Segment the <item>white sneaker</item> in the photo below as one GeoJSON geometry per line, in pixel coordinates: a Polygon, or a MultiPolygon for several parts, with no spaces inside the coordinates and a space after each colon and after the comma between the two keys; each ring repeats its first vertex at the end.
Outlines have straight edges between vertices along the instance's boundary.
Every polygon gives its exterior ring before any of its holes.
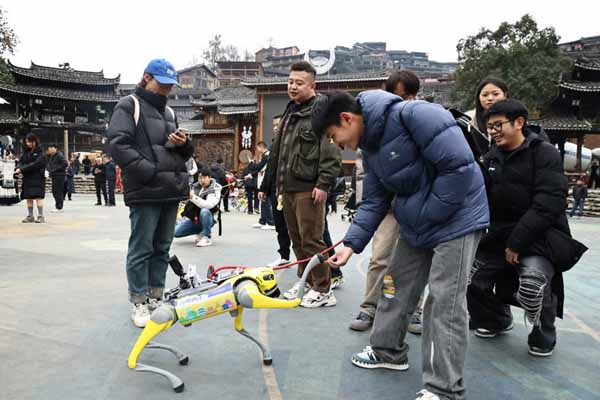
{"type": "MultiPolygon", "coordinates": [[[[300,281],[298,281],[287,291],[283,294],[283,298],[290,300],[295,299],[298,295],[300,288],[300,281]]],[[[306,291],[310,289],[310,288],[308,284],[306,284],[305,287],[305,294],[306,296],[306,291]]]]}
{"type": "Polygon", "coordinates": [[[198,234],[196,234],[194,240],[195,245],[199,245],[198,244],[202,238],[202,235],[198,234]]]}
{"type": "Polygon", "coordinates": [[[62,209],[54,209],[50,211],[53,213],[62,213],[65,211],[62,209]]]}
{"type": "Polygon", "coordinates": [[[435,394],[424,389],[417,393],[417,397],[418,396],[415,400],[440,400],[440,397],[435,394]]]}
{"type": "Polygon", "coordinates": [[[132,309],[131,318],[135,326],[141,328],[145,327],[150,318],[150,313],[147,304],[133,304],[132,309]]]}
{"type": "Polygon", "coordinates": [[[335,296],[331,290],[327,293],[321,293],[311,289],[303,298],[300,306],[307,308],[330,307],[335,306],[337,302],[335,296]]]}
{"type": "Polygon", "coordinates": [[[198,247],[204,247],[211,246],[212,244],[211,238],[207,237],[202,237],[198,242],[196,245],[198,247]]]}
{"type": "Polygon", "coordinates": [[[332,290],[337,288],[341,286],[344,282],[343,276],[336,276],[331,279],[331,288],[332,290]]]}
{"type": "Polygon", "coordinates": [[[259,229],[264,230],[274,230],[276,229],[274,225],[264,225],[259,229]]]}
{"type": "Polygon", "coordinates": [[[254,223],[256,224],[251,225],[252,228],[261,229],[262,229],[265,225],[258,223],[254,223]]]}
{"type": "Polygon", "coordinates": [[[288,264],[290,260],[284,259],[280,257],[271,262],[272,263],[267,264],[267,267],[272,268],[274,268],[281,265],[288,264]]]}

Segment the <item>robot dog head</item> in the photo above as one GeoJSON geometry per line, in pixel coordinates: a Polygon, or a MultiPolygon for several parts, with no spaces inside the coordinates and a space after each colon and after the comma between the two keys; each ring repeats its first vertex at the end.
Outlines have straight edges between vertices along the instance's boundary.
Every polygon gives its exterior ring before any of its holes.
{"type": "Polygon", "coordinates": [[[263,294],[270,297],[275,298],[279,297],[280,293],[274,273],[274,271],[270,268],[266,268],[262,267],[260,268],[256,268],[246,269],[243,274],[253,280],[257,283],[260,290],[263,294]]]}

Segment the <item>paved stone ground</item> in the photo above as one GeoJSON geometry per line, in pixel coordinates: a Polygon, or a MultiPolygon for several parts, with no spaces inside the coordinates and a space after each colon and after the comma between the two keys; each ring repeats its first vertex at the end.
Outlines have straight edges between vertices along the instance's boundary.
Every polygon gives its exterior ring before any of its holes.
{"type": "MultiPolygon", "coordinates": [[[[139,360],[171,370],[186,382],[186,391],[175,395],[164,378],[150,374],[134,373],[126,368],[126,357],[140,332],[129,320],[124,263],[129,228],[126,208],[122,204],[115,208],[93,207],[94,197],[82,195],[65,204],[65,214],[47,214],[48,224],[21,224],[26,209],[23,204],[0,209],[0,399],[213,399],[382,399],[412,399],[421,386],[420,337],[409,335],[411,369],[405,372],[363,370],[350,365],[350,356],[368,343],[368,333],[351,332],[346,326],[356,313],[363,290],[368,253],[355,257],[344,270],[346,282],[336,293],[338,306],[326,309],[249,310],[245,317],[247,329],[268,340],[274,359],[273,368],[262,368],[257,348],[249,341],[234,332],[231,317],[222,316],[196,324],[187,330],[177,325],[159,338],[161,342],[176,345],[191,356],[190,364],[182,368],[169,353],[147,350],[139,360]]],[[[536,359],[527,354],[526,331],[520,311],[515,309],[516,330],[500,338],[485,341],[471,335],[466,370],[466,382],[470,399],[600,399],[600,378],[600,220],[584,219],[571,221],[574,235],[591,248],[575,269],[566,275],[566,317],[557,323],[559,334],[555,355],[548,359],[536,359]]],[[[204,272],[208,264],[264,265],[276,256],[274,232],[249,229],[258,218],[238,213],[225,214],[224,235],[214,240],[214,247],[194,248],[191,239],[177,239],[171,249],[185,264],[194,263],[204,272]]],[[[329,218],[334,238],[340,238],[348,225],[335,215],[329,218]]],[[[288,288],[294,281],[294,272],[286,271],[279,275],[281,288],[288,288]]],[[[169,272],[168,287],[176,284],[173,274],[169,272]]]]}

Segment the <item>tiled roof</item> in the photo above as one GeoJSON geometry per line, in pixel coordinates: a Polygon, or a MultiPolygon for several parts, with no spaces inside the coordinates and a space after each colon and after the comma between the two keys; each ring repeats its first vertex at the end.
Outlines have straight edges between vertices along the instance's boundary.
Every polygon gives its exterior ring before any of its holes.
{"type": "Polygon", "coordinates": [[[579,120],[575,118],[571,117],[554,117],[540,120],[530,121],[533,124],[539,125],[546,130],[551,131],[591,131],[592,125],[589,121],[585,120],[579,120]]]}
{"type": "Polygon", "coordinates": [[[584,60],[578,60],[574,62],[574,66],[577,67],[584,69],[591,70],[600,71],[600,61],[584,60]]]}
{"type": "Polygon", "coordinates": [[[7,92],[41,97],[80,101],[100,102],[109,103],[116,103],[119,101],[119,97],[115,94],[111,92],[101,92],[81,90],[35,86],[15,85],[4,83],[0,83],[0,93],[7,92]]]}
{"type": "Polygon", "coordinates": [[[573,81],[562,81],[559,86],[568,89],[576,91],[587,92],[600,92],[600,82],[595,82],[573,81]]]}
{"type": "Polygon", "coordinates": [[[221,88],[214,91],[212,96],[201,99],[192,100],[192,104],[206,108],[212,108],[216,107],[218,112],[225,115],[242,114],[254,113],[258,112],[256,91],[242,86],[236,86],[232,87],[221,88]]]}
{"type": "Polygon", "coordinates": [[[93,85],[118,85],[120,80],[120,75],[114,78],[105,78],[103,71],[95,72],[74,70],[72,69],[57,68],[37,65],[31,62],[31,68],[26,68],[15,66],[8,60],[7,65],[9,70],[14,74],[36,79],[75,83],[93,85]]]}
{"type": "Polygon", "coordinates": [[[22,118],[18,118],[16,117],[14,112],[2,111],[0,111],[0,124],[5,125],[20,125],[22,122],[22,118]]]}
{"type": "MultiPolygon", "coordinates": [[[[387,78],[389,74],[385,71],[378,71],[374,72],[350,73],[339,74],[323,75],[316,75],[316,83],[354,82],[377,81],[384,82],[387,78]]],[[[287,83],[289,77],[254,77],[252,78],[244,78],[241,83],[245,86],[252,87],[274,85],[283,85],[287,83]]]]}

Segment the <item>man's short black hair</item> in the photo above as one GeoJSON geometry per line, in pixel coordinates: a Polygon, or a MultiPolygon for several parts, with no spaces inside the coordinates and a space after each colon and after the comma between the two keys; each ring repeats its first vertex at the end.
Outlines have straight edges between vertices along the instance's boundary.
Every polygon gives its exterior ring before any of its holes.
{"type": "Polygon", "coordinates": [[[223,164],[223,162],[224,162],[222,158],[219,158],[215,161],[219,164],[223,164]]]}
{"type": "Polygon", "coordinates": [[[484,120],[487,121],[491,116],[502,115],[506,116],[510,121],[515,121],[517,118],[522,117],[527,121],[528,115],[528,111],[526,106],[521,102],[517,100],[513,99],[505,99],[493,104],[491,108],[487,110],[484,114],[484,120]]]}
{"type": "Polygon", "coordinates": [[[207,176],[211,177],[211,172],[209,168],[205,166],[202,166],[200,169],[200,176],[207,176]]]}
{"type": "Polygon", "coordinates": [[[409,70],[397,70],[392,73],[388,78],[385,83],[385,88],[387,92],[394,93],[398,83],[402,83],[406,94],[416,96],[420,88],[420,83],[419,79],[415,73],[409,70]]]}
{"type": "Polygon", "coordinates": [[[290,68],[290,71],[303,71],[309,73],[314,77],[312,78],[316,77],[316,71],[314,67],[309,63],[306,61],[300,61],[293,63],[290,68]]]}
{"type": "Polygon", "coordinates": [[[50,144],[46,147],[51,148],[57,148],[58,150],[58,146],[55,144],[50,144]]]}
{"type": "Polygon", "coordinates": [[[361,107],[354,97],[349,93],[345,91],[334,91],[327,94],[323,94],[317,97],[312,109],[312,127],[313,131],[320,135],[324,134],[327,129],[331,126],[340,126],[340,113],[345,112],[349,112],[355,114],[362,115],[361,107]]]}

